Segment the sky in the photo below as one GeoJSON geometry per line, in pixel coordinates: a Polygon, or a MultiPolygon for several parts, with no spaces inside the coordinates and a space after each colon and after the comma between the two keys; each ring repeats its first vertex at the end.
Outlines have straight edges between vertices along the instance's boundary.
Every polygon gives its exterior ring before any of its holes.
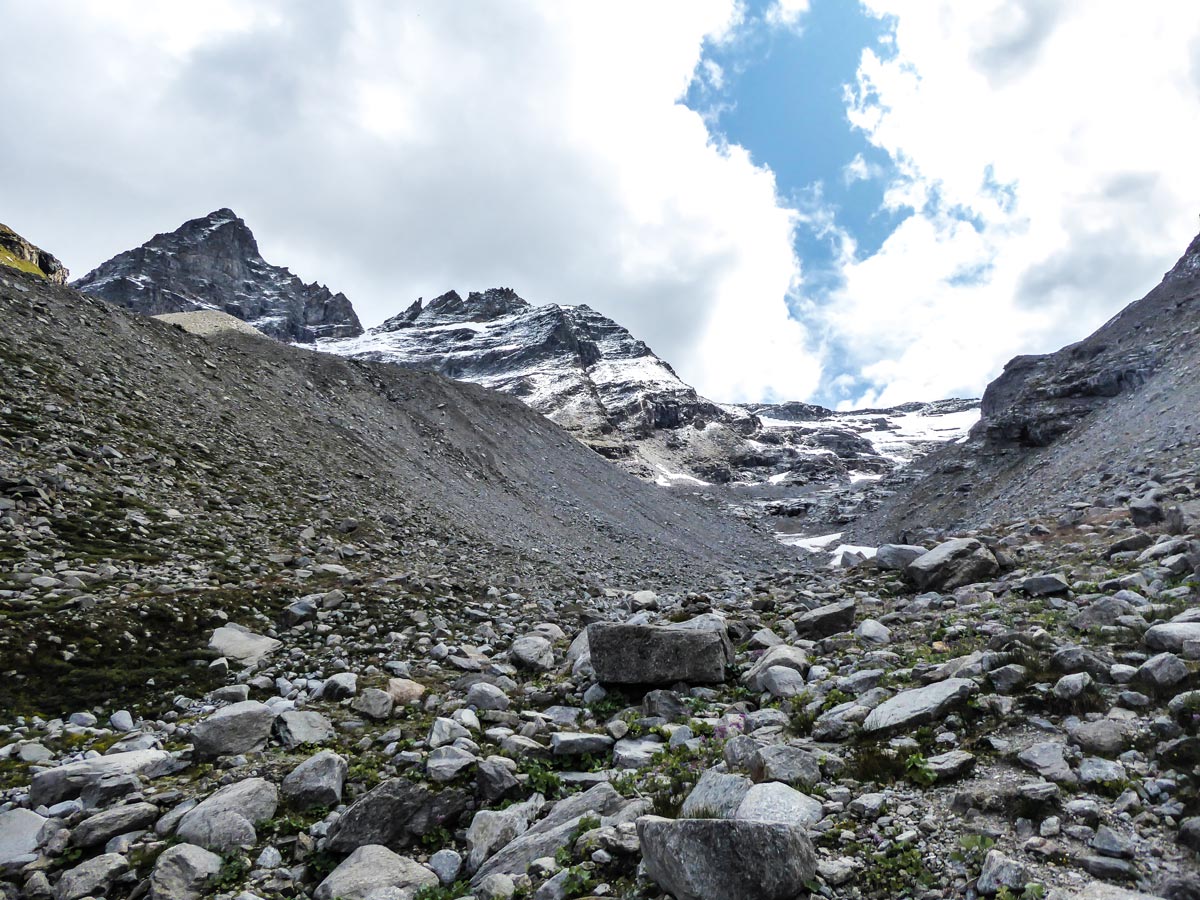
{"type": "Polygon", "coordinates": [[[1159,281],[1200,227],[1200,5],[1186,0],[1088,0],[637,0],[427,0],[104,0],[0,0],[7,35],[0,71],[5,88],[0,136],[0,220],[62,258],[76,275],[191,218],[230,206],[253,228],[265,259],[346,293],[369,326],[423,297],[509,285],[531,302],[586,303],[628,327],[704,394],[720,401],[808,400],[846,408],[979,394],[1014,354],[1049,351],[1083,337],[1159,281]]]}

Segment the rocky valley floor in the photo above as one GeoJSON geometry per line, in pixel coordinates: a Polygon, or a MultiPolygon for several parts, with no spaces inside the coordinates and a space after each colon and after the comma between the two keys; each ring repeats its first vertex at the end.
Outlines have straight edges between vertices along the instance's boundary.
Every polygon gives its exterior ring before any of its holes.
{"type": "Polygon", "coordinates": [[[714,501],[655,490],[612,467],[517,402],[430,375],[323,356],[237,334],[205,340],[26,276],[0,274],[0,888],[8,898],[289,898],[397,900],[467,898],[925,898],[1192,898],[1200,895],[1200,566],[1199,469],[1181,468],[1137,488],[1135,506],[1096,503],[909,545],[883,545],[873,559],[849,568],[808,567],[714,501]]]}

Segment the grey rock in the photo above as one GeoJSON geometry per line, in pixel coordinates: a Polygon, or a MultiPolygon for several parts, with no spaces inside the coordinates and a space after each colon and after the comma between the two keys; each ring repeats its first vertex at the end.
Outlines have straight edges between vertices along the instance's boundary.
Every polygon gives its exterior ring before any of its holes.
{"type": "Polygon", "coordinates": [[[778,665],[773,665],[766,669],[759,677],[759,681],[762,688],[776,698],[785,699],[798,696],[806,691],[806,684],[804,676],[798,671],[789,667],[778,665]]]}
{"type": "Polygon", "coordinates": [[[254,826],[273,817],[278,804],[278,791],[274,785],[262,778],[248,778],[221,788],[185,814],[180,821],[176,834],[184,841],[220,853],[226,853],[256,843],[257,837],[254,826]]]}
{"type": "Polygon", "coordinates": [[[313,896],[317,900],[368,900],[374,892],[384,888],[396,888],[398,893],[388,895],[396,900],[410,900],[419,889],[438,885],[439,879],[433,872],[410,859],[379,845],[364,845],[354,850],[317,888],[313,896]]]}
{"type": "Polygon", "coordinates": [[[322,686],[320,695],[322,699],[335,701],[349,698],[355,696],[357,692],[357,674],[350,672],[340,672],[329,677],[322,686]]]}
{"type": "Polygon", "coordinates": [[[431,780],[438,783],[445,783],[453,780],[477,762],[475,755],[467,751],[454,746],[445,746],[433,750],[429,755],[426,761],[426,771],[431,780]]]}
{"type": "Polygon", "coordinates": [[[291,751],[303,745],[319,745],[332,740],[337,736],[332,724],[328,718],[319,712],[290,710],[282,713],[275,722],[277,736],[284,749],[291,751]]]}
{"type": "Polygon", "coordinates": [[[638,833],[647,872],[654,881],[678,900],[791,900],[801,893],[816,871],[815,851],[803,827],[776,823],[732,820],[671,820],[647,815],[638,820],[638,833]]]}
{"type": "Polygon", "coordinates": [[[1024,765],[1036,772],[1043,778],[1056,783],[1073,784],[1078,781],[1065,757],[1065,748],[1061,743],[1049,741],[1036,743],[1021,751],[1017,758],[1024,765]]]}
{"type": "Polygon", "coordinates": [[[63,873],[55,887],[54,896],[55,900],[81,900],[86,897],[105,893],[115,880],[129,868],[129,862],[122,854],[106,853],[86,861],[63,873]]]}
{"type": "Polygon", "coordinates": [[[168,848],[158,857],[150,878],[150,900],[200,900],[204,895],[208,883],[218,875],[222,865],[222,858],[216,854],[197,846],[189,844],[178,844],[168,848]]]}
{"type": "Polygon", "coordinates": [[[159,809],[149,802],[140,802],[116,807],[97,813],[83,821],[72,831],[70,841],[72,847],[89,848],[103,845],[115,836],[151,826],[159,816],[159,809]]]}
{"type": "Polygon", "coordinates": [[[1079,764],[1079,780],[1084,784],[1109,784],[1124,781],[1127,774],[1125,768],[1120,762],[1096,757],[1085,757],[1079,764]]]}
{"type": "Polygon", "coordinates": [[[976,539],[964,538],[944,542],[916,559],[905,570],[906,575],[922,590],[948,591],[985,580],[998,572],[999,566],[993,554],[976,539]]]}
{"type": "Polygon", "coordinates": [[[463,867],[463,858],[458,852],[450,848],[444,848],[432,854],[429,860],[429,866],[438,877],[439,881],[445,886],[449,885],[456,881],[463,867]]]}
{"type": "Polygon", "coordinates": [[[1186,663],[1173,653],[1169,652],[1162,652],[1145,661],[1138,669],[1136,677],[1138,681],[1155,691],[1163,691],[1174,687],[1187,679],[1190,674],[1186,663]]]}
{"type": "Polygon", "coordinates": [[[878,547],[874,559],[876,567],[888,571],[902,571],[913,561],[926,553],[926,548],[917,545],[895,544],[884,544],[878,547]]]}
{"type": "Polygon", "coordinates": [[[476,813],[467,831],[466,840],[468,851],[465,864],[467,874],[473,874],[493,855],[528,830],[531,823],[539,814],[545,802],[541,794],[534,794],[528,801],[499,810],[482,810],[476,813]]]}
{"type": "Polygon", "coordinates": [[[391,716],[394,706],[394,701],[392,697],[387,691],[377,688],[368,688],[355,697],[351,704],[352,709],[371,719],[384,720],[391,716]]]}
{"type": "Polygon", "coordinates": [[[742,682],[755,690],[764,690],[763,677],[767,671],[779,667],[790,668],[803,675],[808,668],[808,657],[803,649],[786,645],[776,645],[765,651],[742,677],[742,682]]]}
{"type": "Polygon", "coordinates": [[[858,626],[855,631],[856,636],[869,643],[884,645],[890,643],[891,637],[890,629],[874,619],[864,619],[858,626]]]}
{"type": "Polygon", "coordinates": [[[598,623],[589,626],[587,631],[592,663],[598,680],[603,683],[628,684],[671,684],[677,682],[696,684],[719,683],[725,681],[727,653],[723,636],[715,632],[640,625],[618,625],[598,623]]]}
{"type": "Polygon", "coordinates": [[[756,782],[773,781],[805,787],[811,787],[819,783],[821,779],[820,766],[815,755],[803,749],[782,744],[764,747],[755,752],[750,759],[749,766],[751,774],[756,782]]]}
{"type": "Polygon", "coordinates": [[[177,766],[171,754],[158,750],[140,750],[103,756],[65,765],[38,773],[34,776],[30,793],[30,803],[35,806],[45,805],[50,806],[63,800],[79,796],[84,789],[107,777],[132,775],[144,778],[156,778],[169,773],[177,766]]]}
{"type": "Polygon", "coordinates": [[[931,756],[926,759],[926,766],[938,782],[948,781],[966,774],[974,768],[976,761],[976,757],[967,751],[959,750],[953,750],[931,756]]]}
{"type": "Polygon", "coordinates": [[[394,845],[454,820],[465,808],[469,797],[462,791],[447,789],[435,793],[425,786],[405,778],[394,778],[380,784],[355,801],[331,827],[328,836],[328,847],[334,853],[344,853],[369,844],[394,845]]]}
{"type": "Polygon", "coordinates": [[[1027,884],[1034,880],[1029,869],[1022,864],[993,849],[988,852],[975,888],[982,894],[991,896],[999,892],[1001,888],[1006,887],[1013,891],[1022,891],[1027,884]]]}
{"type": "MultiPolygon", "coordinates": [[[[778,781],[752,785],[734,813],[733,818],[750,821],[774,822],[810,828],[824,817],[822,802],[778,781]]],[[[681,811],[681,817],[687,816],[681,811]]]]}
{"type": "Polygon", "coordinates": [[[1021,584],[1021,590],[1028,595],[1038,597],[1069,593],[1070,585],[1062,576],[1055,574],[1047,574],[1028,577],[1021,584]]]}
{"type": "Polygon", "coordinates": [[[868,734],[902,729],[932,721],[965,703],[977,687],[970,679],[951,678],[924,687],[907,690],[889,699],[872,710],[863,723],[863,731],[868,734]]]}
{"type": "Polygon", "coordinates": [[[196,754],[202,757],[215,757],[240,754],[264,747],[269,739],[276,714],[270,707],[256,701],[245,701],[221,708],[192,728],[190,737],[196,754]]]}
{"type": "Polygon", "coordinates": [[[480,710],[507,710],[510,705],[510,698],[499,688],[486,682],[480,681],[471,686],[466,697],[466,704],[480,710]]]}
{"type": "Polygon", "coordinates": [[[30,810],[16,808],[0,814],[0,868],[19,858],[35,853],[41,844],[40,834],[48,819],[30,810]]]}
{"type": "Polygon", "coordinates": [[[231,624],[217,628],[209,640],[209,647],[214,650],[221,656],[227,658],[247,667],[253,667],[260,661],[278,650],[283,645],[279,640],[254,633],[243,627],[235,624],[231,624]]]}
{"type": "Polygon", "coordinates": [[[613,763],[615,767],[620,768],[640,769],[650,765],[654,756],[665,749],[665,745],[657,737],[648,736],[637,738],[625,738],[617,742],[613,747],[613,763]]]}
{"type": "Polygon", "coordinates": [[[849,599],[817,608],[798,615],[793,619],[799,636],[809,638],[821,638],[847,631],[853,628],[856,608],[853,600],[849,599]]]}
{"type": "Polygon", "coordinates": [[[315,807],[331,807],[341,802],[343,789],[348,769],[347,760],[330,750],[324,750],[315,754],[295,767],[284,779],[281,786],[283,797],[290,806],[300,809],[315,807]]]}
{"type": "Polygon", "coordinates": [[[1087,692],[1093,684],[1092,678],[1086,671],[1062,676],[1055,684],[1052,690],[1055,697],[1061,700],[1071,700],[1079,698],[1087,692]]]}
{"type": "Polygon", "coordinates": [[[518,638],[512,643],[509,653],[514,664],[522,668],[534,671],[549,671],[555,666],[555,659],[552,642],[542,634],[529,634],[518,638]]]}
{"type": "Polygon", "coordinates": [[[1167,623],[1155,625],[1148,629],[1143,636],[1143,640],[1146,646],[1154,650],[1178,653],[1182,652],[1185,641],[1200,640],[1200,621],[1188,622],[1171,621],[1167,623]]]}
{"type": "Polygon", "coordinates": [[[551,735],[551,752],[557,756],[579,756],[587,754],[607,754],[614,745],[613,739],[607,735],[599,734],[568,732],[557,732],[551,735]]]}
{"type": "Polygon", "coordinates": [[[685,800],[680,810],[680,818],[732,818],[753,786],[752,782],[744,776],[723,773],[713,769],[708,769],[701,776],[685,800]]]}

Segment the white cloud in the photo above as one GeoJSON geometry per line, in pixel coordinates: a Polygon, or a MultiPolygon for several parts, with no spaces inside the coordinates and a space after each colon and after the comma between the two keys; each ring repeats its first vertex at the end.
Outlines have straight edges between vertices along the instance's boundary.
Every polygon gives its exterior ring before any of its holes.
{"type": "Polygon", "coordinates": [[[698,71],[715,87],[724,73],[701,65],[703,42],[729,40],[746,13],[735,0],[487,3],[265,0],[256,4],[162,3],[134,0],[90,5],[51,1],[5,5],[5,30],[28,38],[7,44],[0,65],[7,91],[0,151],[7,172],[4,213],[10,224],[64,257],[77,274],[160,231],[220,206],[232,206],[254,227],[266,258],[348,293],[367,322],[379,321],[421,295],[509,284],[532,301],[585,302],[626,324],[704,392],[718,399],[808,395],[818,376],[804,327],[787,319],[785,299],[799,272],[791,241],[794,217],[778,200],[773,176],[739,148],[713,141],[703,118],[679,102],[698,71]]]}
{"type": "Polygon", "coordinates": [[[810,10],[810,0],[774,0],[766,11],[765,18],[769,24],[790,28],[798,27],[803,16],[810,10]]]}
{"type": "Polygon", "coordinates": [[[1105,0],[1085,4],[1036,0],[958,3],[947,0],[868,0],[876,14],[894,16],[896,57],[887,60],[865,51],[850,105],[850,120],[895,160],[899,172],[887,191],[885,207],[917,210],[874,254],[862,260],[848,252],[841,265],[846,282],[827,311],[828,325],[866,377],[851,400],[883,403],[976,392],[1016,353],[1047,351],[1081,338],[1156,283],[1194,235],[1200,180],[1194,149],[1200,145],[1200,108],[1194,62],[1200,41],[1200,8],[1188,2],[1146,4],[1132,14],[1127,4],[1105,0]]]}

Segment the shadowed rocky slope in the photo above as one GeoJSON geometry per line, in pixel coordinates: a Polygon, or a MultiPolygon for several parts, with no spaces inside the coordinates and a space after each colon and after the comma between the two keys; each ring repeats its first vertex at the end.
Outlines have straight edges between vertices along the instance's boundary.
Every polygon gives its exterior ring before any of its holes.
{"type": "Polygon", "coordinates": [[[1198,236],[1160,284],[1087,338],[1049,355],[1016,357],[987,389],[982,402],[982,418],[965,444],[947,447],[925,458],[913,473],[923,477],[858,526],[859,535],[884,539],[927,526],[941,527],[1017,518],[1064,509],[1073,503],[1107,502],[1116,506],[1156,490],[1163,478],[1184,479],[1200,465],[1196,425],[1200,401],[1200,240],[1198,236]]]}

